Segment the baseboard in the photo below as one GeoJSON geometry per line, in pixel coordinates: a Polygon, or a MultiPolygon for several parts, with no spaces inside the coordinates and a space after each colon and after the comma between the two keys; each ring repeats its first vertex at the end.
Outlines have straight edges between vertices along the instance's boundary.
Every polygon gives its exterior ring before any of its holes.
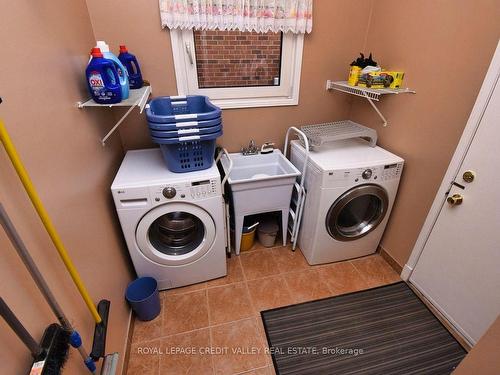
{"type": "Polygon", "coordinates": [[[384,246],[378,245],[378,250],[380,254],[389,265],[400,275],[403,269],[403,267],[382,247],[384,246]]]}
{"type": "Polygon", "coordinates": [[[132,339],[132,337],[134,329],[134,321],[132,311],[130,308],[129,314],[129,318],[127,336],[126,342],[125,342],[123,350],[122,374],[123,375],[127,374],[128,370],[128,365],[130,354],[132,339]]]}
{"type": "Polygon", "coordinates": [[[413,269],[406,264],[403,268],[403,271],[401,273],[401,278],[406,281],[408,281],[411,274],[413,270],[413,269]]]}
{"type": "Polygon", "coordinates": [[[417,289],[415,285],[414,285],[407,281],[407,284],[415,293],[420,299],[431,311],[434,315],[446,328],[455,339],[461,344],[464,349],[468,352],[473,348],[467,341],[460,333],[434,305],[417,289]]]}

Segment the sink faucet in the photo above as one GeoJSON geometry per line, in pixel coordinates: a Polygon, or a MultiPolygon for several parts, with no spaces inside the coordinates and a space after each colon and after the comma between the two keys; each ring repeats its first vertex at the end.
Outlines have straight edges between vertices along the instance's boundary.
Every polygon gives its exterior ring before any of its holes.
{"type": "Polygon", "coordinates": [[[241,153],[246,156],[247,155],[254,155],[258,154],[259,150],[254,140],[250,140],[248,147],[244,147],[241,149],[241,153]]]}

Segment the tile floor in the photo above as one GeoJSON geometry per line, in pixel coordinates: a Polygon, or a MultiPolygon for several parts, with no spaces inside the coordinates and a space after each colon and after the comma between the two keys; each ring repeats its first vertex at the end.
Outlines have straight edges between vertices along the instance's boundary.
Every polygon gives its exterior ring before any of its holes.
{"type": "Polygon", "coordinates": [[[228,374],[270,375],[274,373],[271,357],[266,351],[267,343],[259,311],[341,294],[387,284],[400,280],[398,275],[378,254],[350,261],[310,267],[299,250],[292,252],[289,247],[263,248],[256,244],[253,249],[228,259],[228,273],[226,277],[161,293],[163,308],[159,317],[150,322],[135,322],[130,351],[127,375],[197,374],[228,374]]]}

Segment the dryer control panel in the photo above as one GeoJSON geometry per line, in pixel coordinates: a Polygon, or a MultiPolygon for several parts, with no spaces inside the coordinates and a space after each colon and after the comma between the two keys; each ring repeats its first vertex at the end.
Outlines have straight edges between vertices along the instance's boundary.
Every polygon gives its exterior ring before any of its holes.
{"type": "Polygon", "coordinates": [[[371,182],[372,183],[379,181],[386,181],[400,177],[403,165],[403,163],[393,163],[395,164],[382,165],[360,168],[342,170],[327,172],[327,179],[323,181],[327,184],[334,182],[345,184],[347,185],[359,183],[359,184],[371,182]]]}
{"type": "Polygon", "coordinates": [[[163,203],[169,201],[195,201],[216,196],[221,194],[220,187],[220,182],[216,179],[206,179],[208,180],[203,180],[187,182],[167,184],[158,185],[150,188],[151,199],[153,203],[163,203]]]}

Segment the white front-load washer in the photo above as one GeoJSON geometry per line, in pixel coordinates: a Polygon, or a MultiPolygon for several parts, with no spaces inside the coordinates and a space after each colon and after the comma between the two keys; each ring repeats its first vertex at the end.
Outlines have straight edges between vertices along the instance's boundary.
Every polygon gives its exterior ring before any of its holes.
{"type": "Polygon", "coordinates": [[[219,171],[215,165],[206,170],[183,173],[171,173],[166,167],[159,149],[128,151],[111,187],[113,198],[129,252],[138,276],[152,276],[158,281],[159,289],[166,289],[183,286],[216,278],[226,275],[225,226],[222,195],[219,171]]]}
{"type": "MultiPolygon", "coordinates": [[[[305,186],[307,192],[298,243],[309,264],[319,264],[339,261],[367,255],[376,251],[389,217],[396,195],[403,166],[403,159],[377,146],[372,148],[364,139],[354,138],[327,143],[318,151],[310,151],[306,173],[305,186]]],[[[303,165],[305,152],[300,142],[294,140],[291,144],[291,161],[300,171],[303,165]]]]}

